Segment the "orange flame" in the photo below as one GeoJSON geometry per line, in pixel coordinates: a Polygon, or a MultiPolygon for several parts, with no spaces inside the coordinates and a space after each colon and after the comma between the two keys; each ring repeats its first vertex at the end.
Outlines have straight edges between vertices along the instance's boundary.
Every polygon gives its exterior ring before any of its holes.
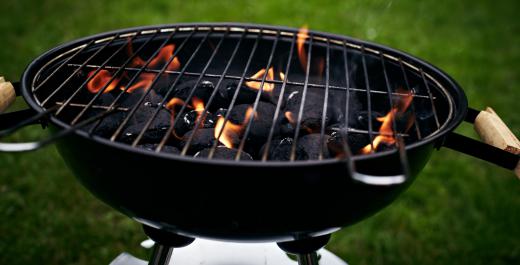
{"type": "MultiPolygon", "coordinates": [[[[156,74],[148,73],[142,73],[139,77],[137,82],[132,85],[132,86],[128,88],[127,93],[132,93],[137,90],[141,89],[145,90],[145,91],[149,89],[152,83],[154,78],[155,78],[156,74]]],[[[121,87],[121,90],[124,90],[125,88],[126,87],[121,87]]]]}
{"type": "MultiPolygon", "coordinates": [[[[219,117],[214,130],[214,137],[225,146],[228,148],[234,148],[233,142],[233,138],[239,136],[249,121],[250,118],[253,113],[253,108],[249,107],[246,112],[244,120],[242,125],[233,123],[228,120],[224,125],[225,117],[219,117]],[[222,130],[222,133],[218,139],[219,134],[222,130]]],[[[256,112],[254,115],[255,119],[257,117],[256,112]]]]}
{"type": "Polygon", "coordinates": [[[279,73],[280,78],[282,81],[285,80],[285,77],[284,73],[280,72],[279,73]]]}
{"type": "Polygon", "coordinates": [[[197,116],[196,120],[198,121],[201,117],[205,108],[204,103],[202,100],[196,97],[193,97],[191,102],[192,102],[193,107],[196,112],[197,112],[197,116]]]}
{"type": "MultiPolygon", "coordinates": [[[[401,114],[405,112],[411,103],[413,99],[413,93],[410,91],[404,91],[400,89],[397,92],[407,94],[401,98],[395,106],[383,117],[378,117],[377,120],[383,123],[382,124],[379,130],[379,135],[376,136],[371,144],[369,144],[362,148],[360,152],[363,154],[373,153],[381,143],[392,144],[396,144],[396,139],[394,136],[393,123],[397,114],[401,114]]],[[[406,130],[410,128],[412,124],[409,120],[406,130]]]]}
{"type": "Polygon", "coordinates": [[[304,47],[305,41],[309,36],[308,33],[308,28],[305,24],[299,31],[297,35],[297,50],[300,63],[302,67],[302,69],[306,69],[307,61],[307,55],[304,47]]]}
{"type": "MultiPolygon", "coordinates": [[[[247,86],[253,89],[259,90],[261,86],[261,81],[247,81],[249,82],[245,82],[246,86],[247,86]]],[[[266,92],[270,93],[274,89],[274,85],[275,84],[271,83],[264,82],[263,87],[263,91],[266,92]]],[[[261,79],[265,73],[265,68],[260,70],[252,76],[249,78],[256,79],[261,79]]],[[[274,71],[272,66],[268,71],[267,75],[265,79],[267,81],[273,81],[274,79],[274,71]]]]}
{"type": "MultiPolygon", "coordinates": [[[[112,74],[108,71],[103,69],[98,72],[87,84],[87,89],[92,93],[96,93],[102,89],[110,80],[112,78],[112,74]]],[[[117,87],[118,84],[120,80],[120,78],[115,78],[107,87],[103,92],[104,93],[108,93],[117,87]]],[[[92,70],[88,75],[88,77],[90,77],[94,74],[95,70],[92,70]]]]}
{"type": "Polygon", "coordinates": [[[170,110],[174,110],[176,106],[183,105],[185,104],[184,100],[183,100],[179,98],[174,97],[166,104],[166,108],[170,110]]]}
{"type": "Polygon", "coordinates": [[[286,118],[290,123],[294,125],[296,124],[296,120],[293,113],[289,111],[286,111],[284,114],[286,118]]]}
{"type": "MultiPolygon", "coordinates": [[[[170,44],[163,47],[155,57],[150,62],[148,66],[153,69],[160,69],[166,64],[173,54],[175,50],[175,44],[170,44]]],[[[100,70],[95,77],[91,79],[87,85],[87,89],[92,93],[96,93],[112,78],[112,74],[106,70],[100,70]]],[[[149,90],[153,80],[157,75],[154,73],[141,73],[136,82],[125,91],[131,93],[140,89],[149,90]]],[[[178,58],[174,57],[170,63],[166,68],[166,70],[173,71],[179,69],[181,65],[178,58]]],[[[143,59],[137,56],[130,62],[130,67],[143,67],[147,63],[143,59]]],[[[108,93],[116,88],[122,77],[114,79],[107,87],[103,93],[108,93]]],[[[134,55],[131,40],[127,47],[127,52],[129,56],[134,55]]],[[[126,86],[120,86],[119,90],[125,90],[126,86]]],[[[93,73],[95,71],[90,71],[89,78],[93,73]]]]}

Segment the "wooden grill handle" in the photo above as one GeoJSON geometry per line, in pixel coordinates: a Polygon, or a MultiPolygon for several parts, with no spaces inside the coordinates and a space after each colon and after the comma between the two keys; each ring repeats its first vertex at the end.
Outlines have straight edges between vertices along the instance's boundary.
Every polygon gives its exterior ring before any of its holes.
{"type": "Polygon", "coordinates": [[[6,81],[4,77],[0,76],[0,113],[4,112],[15,100],[16,96],[15,90],[12,84],[11,83],[6,81]]]}
{"type": "MultiPolygon", "coordinates": [[[[515,135],[491,107],[487,107],[486,109],[479,112],[474,121],[474,128],[480,137],[482,141],[488,144],[517,155],[520,155],[520,142],[515,135]]],[[[520,180],[520,161],[514,170],[516,175],[520,180]]]]}

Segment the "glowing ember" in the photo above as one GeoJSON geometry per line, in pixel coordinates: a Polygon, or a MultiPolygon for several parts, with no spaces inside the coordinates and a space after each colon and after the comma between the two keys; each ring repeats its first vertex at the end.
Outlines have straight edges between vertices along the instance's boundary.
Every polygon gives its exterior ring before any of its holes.
{"type": "MultiPolygon", "coordinates": [[[[385,116],[377,118],[378,121],[383,123],[382,124],[379,130],[380,134],[375,137],[372,143],[367,145],[359,151],[363,154],[373,153],[381,143],[385,143],[390,145],[396,143],[396,139],[394,135],[393,125],[396,115],[404,113],[407,109],[411,103],[413,99],[413,93],[410,91],[404,91],[400,88],[397,93],[402,93],[407,94],[400,99],[385,116]]],[[[410,117],[410,120],[408,121],[406,131],[410,128],[413,123],[411,122],[413,117],[410,117]]]]}
{"type": "MultiPolygon", "coordinates": [[[[224,126],[224,121],[225,121],[224,117],[219,117],[214,130],[214,137],[221,143],[228,148],[233,148],[233,139],[240,135],[247,124],[250,118],[253,113],[253,108],[249,107],[246,112],[243,124],[235,124],[229,121],[227,121],[224,126]],[[219,139],[219,134],[222,130],[222,133],[219,139]]],[[[255,118],[257,117],[255,112],[255,118]]]]}
{"type": "Polygon", "coordinates": [[[280,78],[282,81],[285,80],[285,76],[281,71],[279,74],[280,78]]]}
{"type": "Polygon", "coordinates": [[[302,67],[302,69],[306,69],[307,61],[307,54],[304,47],[305,41],[309,36],[308,33],[308,28],[305,24],[299,31],[297,35],[297,50],[300,63],[302,67]]]}
{"type": "MultiPolygon", "coordinates": [[[[100,91],[110,80],[112,78],[112,74],[109,71],[105,70],[100,70],[87,84],[87,89],[92,93],[96,93],[100,91]]],[[[103,92],[104,93],[108,93],[117,87],[118,84],[120,80],[120,78],[115,78],[106,88],[103,92]]],[[[92,70],[88,75],[88,77],[90,77],[94,74],[95,70],[92,70]]]]}

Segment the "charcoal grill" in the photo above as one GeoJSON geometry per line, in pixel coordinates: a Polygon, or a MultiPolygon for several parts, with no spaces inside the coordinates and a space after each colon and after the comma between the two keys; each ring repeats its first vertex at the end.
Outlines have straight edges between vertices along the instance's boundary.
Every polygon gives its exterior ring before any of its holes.
{"type": "Polygon", "coordinates": [[[160,243],[153,262],[166,262],[170,252],[164,246],[179,247],[189,244],[194,237],[241,241],[277,241],[285,251],[300,254],[302,264],[315,260],[314,251],[325,245],[331,232],[367,217],[389,204],[409,185],[424,166],[433,150],[445,146],[519,172],[518,141],[491,109],[481,112],[468,108],[464,92],[450,77],[430,64],[402,52],[383,46],[343,36],[289,28],[246,24],[213,23],[209,24],[180,24],[126,29],[85,38],[62,45],[43,54],[28,66],[19,83],[1,82],[0,105],[2,110],[18,95],[23,95],[31,109],[0,115],[4,136],[30,124],[41,123],[53,132],[52,137],[37,142],[0,144],[0,151],[30,151],[54,142],[68,165],[83,184],[100,199],[144,225],[147,234],[160,243]],[[485,143],[452,132],[463,120],[474,122],[485,143]],[[320,213],[308,214],[314,209],[320,209],[320,213]]]}

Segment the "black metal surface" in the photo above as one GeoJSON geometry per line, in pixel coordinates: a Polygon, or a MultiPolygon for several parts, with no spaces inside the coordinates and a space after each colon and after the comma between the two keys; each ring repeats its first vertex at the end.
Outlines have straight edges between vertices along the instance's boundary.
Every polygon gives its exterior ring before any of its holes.
{"type": "Polygon", "coordinates": [[[307,238],[304,239],[277,243],[279,247],[287,253],[304,255],[315,252],[324,247],[329,241],[331,236],[328,234],[320,236],[307,238]]]}
{"type": "MultiPolygon", "coordinates": [[[[435,67],[404,53],[379,45],[333,34],[311,32],[307,53],[310,58],[314,43],[328,47],[328,41],[339,40],[343,47],[345,86],[330,85],[329,67],[327,62],[325,84],[287,80],[266,81],[266,75],[255,81],[280,85],[298,85],[305,89],[322,88],[326,91],[339,90],[345,92],[345,114],[351,112],[348,102],[354,92],[365,92],[369,100],[375,95],[388,95],[389,105],[396,92],[386,90],[390,81],[386,80],[385,91],[373,90],[366,69],[364,75],[366,88],[350,88],[354,82],[349,75],[352,60],[346,50],[359,46],[363,53],[381,55],[383,68],[393,57],[402,66],[421,77],[428,94],[415,96],[431,102],[437,132],[429,136],[422,135],[416,126],[417,137],[423,139],[409,144],[399,144],[398,149],[352,157],[357,171],[378,176],[401,174],[407,166],[402,164],[404,155],[409,166],[409,178],[405,183],[384,186],[370,185],[353,180],[347,163],[342,159],[330,159],[286,162],[274,161],[235,161],[200,159],[135,148],[137,141],[130,145],[97,136],[83,130],[77,130],[58,142],[58,148],[66,162],[81,182],[100,199],[141,223],[187,236],[248,241],[282,241],[328,233],[335,229],[352,224],[376,212],[390,203],[410,184],[428,160],[435,145],[442,144],[444,140],[453,147],[453,131],[466,116],[467,102],[463,91],[451,78],[435,67]],[[441,85],[445,90],[449,106],[436,106],[432,90],[441,85]],[[302,218],[294,212],[305,212],[309,209],[321,209],[318,213],[302,218]],[[449,107],[451,113],[448,120],[441,120],[441,113],[449,107]],[[324,43],[313,37],[328,38],[324,43]]],[[[257,44],[260,36],[276,39],[277,32],[296,32],[292,28],[237,24],[178,24],[171,26],[143,27],[102,34],[65,44],[46,53],[33,61],[25,71],[21,81],[21,90],[30,107],[39,113],[46,112],[33,92],[36,77],[48,62],[74,47],[90,47],[93,40],[134,33],[141,35],[146,31],[155,30],[150,36],[150,40],[163,29],[188,27],[207,28],[205,32],[224,28],[223,32],[233,27],[247,29],[245,35],[250,35],[249,29],[261,29],[255,33],[257,44]]],[[[239,81],[239,85],[250,80],[247,76],[253,56],[258,51],[256,43],[251,48],[244,71],[237,75],[214,75],[239,81]]],[[[49,120],[54,131],[58,133],[71,128],[70,124],[52,115],[49,120]]],[[[193,76],[197,78],[211,76],[204,71],[191,73],[184,67],[181,71],[169,71],[179,76],[193,76]]],[[[93,108],[92,101],[84,105],[60,101],[62,110],[67,103],[70,108],[93,108]]],[[[506,163],[486,155],[490,161],[510,168],[513,158],[506,158],[506,163]]],[[[130,70],[136,76],[149,70],[143,67],[130,70]]],[[[73,70],[90,68],[88,59],[73,70]]],[[[377,134],[371,124],[366,133],[373,137],[377,134]]],[[[288,76],[291,62],[290,55],[285,69],[288,76]]],[[[404,74],[408,89],[412,89],[409,78],[404,74]]],[[[128,71],[124,64],[115,70],[128,71]]],[[[463,150],[480,157],[477,151],[463,150]]],[[[294,46],[295,34],[288,40],[294,46]]],[[[236,94],[230,104],[231,109],[235,103],[236,94]]],[[[170,73],[161,68],[158,73],[170,73]]]]}
{"type": "MultiPolygon", "coordinates": [[[[30,119],[36,115],[38,113],[31,109],[23,109],[25,110],[21,110],[3,114],[0,115],[0,131],[5,130],[12,128],[17,125],[22,121],[30,119]]],[[[35,120],[30,123],[27,125],[36,124],[41,124],[41,121],[37,120],[35,120]]]]}
{"type": "Polygon", "coordinates": [[[448,134],[444,142],[444,146],[451,149],[458,151],[497,165],[507,169],[514,170],[518,164],[520,156],[495,147],[474,139],[453,132],[448,134]]]}

